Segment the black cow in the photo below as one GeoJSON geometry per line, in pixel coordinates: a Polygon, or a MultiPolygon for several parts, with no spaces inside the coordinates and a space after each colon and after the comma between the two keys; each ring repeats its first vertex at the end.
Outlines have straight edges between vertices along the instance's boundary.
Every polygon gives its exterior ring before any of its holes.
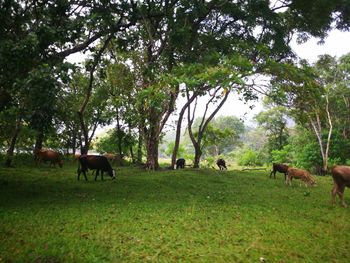
{"type": "Polygon", "coordinates": [[[274,163],[273,164],[272,170],[270,174],[270,178],[271,178],[273,173],[274,175],[274,180],[276,177],[276,172],[284,173],[285,177],[285,182],[286,180],[287,171],[289,167],[289,166],[284,164],[274,163]]]}
{"type": "Polygon", "coordinates": [[[107,172],[112,178],[113,179],[115,179],[115,171],[111,166],[106,157],[97,155],[83,155],[79,157],[79,165],[77,173],[78,173],[78,180],[80,180],[80,176],[81,172],[82,172],[84,176],[86,181],[87,181],[86,173],[88,169],[92,170],[96,170],[95,178],[95,182],[96,181],[100,171],[101,171],[101,180],[103,180],[103,172],[107,172]]]}
{"type": "Polygon", "coordinates": [[[220,170],[222,170],[226,169],[227,170],[226,164],[224,159],[218,159],[216,163],[218,166],[220,170]]]}
{"type": "Polygon", "coordinates": [[[178,160],[177,158],[176,165],[176,169],[182,168],[183,170],[185,166],[185,159],[183,158],[179,158],[178,160]]]}

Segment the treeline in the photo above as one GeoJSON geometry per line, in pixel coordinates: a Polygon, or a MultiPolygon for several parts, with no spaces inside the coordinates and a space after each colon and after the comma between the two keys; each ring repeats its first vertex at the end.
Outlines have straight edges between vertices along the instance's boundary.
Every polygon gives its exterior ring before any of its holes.
{"type": "MultiPolygon", "coordinates": [[[[242,96],[243,100],[253,100],[263,88],[267,88],[271,96],[290,99],[284,103],[292,103],[296,111],[307,112],[294,97],[308,97],[298,93],[292,98],[287,97],[288,87],[299,86],[300,92],[309,93],[309,88],[324,87],[324,83],[317,82],[317,75],[309,74],[308,67],[297,62],[289,44],[294,33],[301,42],[312,36],[324,38],[333,25],[339,29],[348,30],[350,25],[349,4],[341,0],[324,3],[320,0],[305,4],[299,1],[276,1],[273,6],[267,1],[242,1],[234,2],[223,0],[201,1],[164,0],[164,1],[4,1],[0,3],[0,116],[0,145],[6,152],[5,165],[11,166],[15,149],[37,151],[44,147],[79,150],[83,154],[88,152],[97,127],[116,122],[117,143],[116,153],[127,155],[136,162],[146,161],[146,168],[157,169],[159,144],[165,124],[177,106],[176,102],[179,95],[187,99],[178,116],[176,137],[172,155],[172,166],[176,158],[180,141],[179,131],[185,115],[189,121],[187,126],[194,149],[194,167],[198,166],[203,153],[204,135],[210,128],[210,123],[230,95],[242,96]],[[197,99],[209,93],[206,110],[210,105],[216,105],[211,114],[205,111],[197,130],[193,129],[197,99]],[[85,53],[88,59],[81,65],[70,63],[68,57],[78,52],[85,53]],[[265,75],[271,80],[269,84],[260,86],[254,80],[265,75]]],[[[318,121],[320,114],[312,114],[310,124],[320,131],[318,121]]],[[[322,148],[322,156],[327,157],[327,144],[322,148]]],[[[325,99],[328,110],[331,97],[326,95],[325,99]]],[[[301,117],[300,121],[305,124],[309,117],[301,117]]],[[[320,145],[324,145],[323,136],[319,136],[320,145]]]]}

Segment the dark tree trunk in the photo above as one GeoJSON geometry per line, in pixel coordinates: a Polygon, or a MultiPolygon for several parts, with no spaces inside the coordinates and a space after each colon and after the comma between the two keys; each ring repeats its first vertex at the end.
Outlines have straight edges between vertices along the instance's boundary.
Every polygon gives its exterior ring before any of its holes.
{"type": "Polygon", "coordinates": [[[136,162],[135,157],[133,151],[133,149],[132,144],[129,149],[130,153],[130,156],[133,164],[134,163],[136,162]]]}
{"type": "Polygon", "coordinates": [[[16,120],[16,125],[13,133],[9,147],[7,151],[7,154],[5,164],[6,167],[12,167],[12,161],[14,153],[15,146],[17,141],[18,135],[20,131],[21,125],[21,118],[18,118],[17,122],[16,120]]]}
{"type": "Polygon", "coordinates": [[[173,152],[172,155],[171,164],[171,168],[174,169],[175,169],[175,165],[177,157],[177,155],[180,143],[181,132],[181,128],[183,117],[187,108],[194,100],[198,95],[198,93],[194,93],[191,97],[186,103],[181,110],[179,114],[178,122],[177,123],[176,134],[173,152]]]}
{"type": "Polygon", "coordinates": [[[118,152],[121,159],[123,158],[122,147],[123,140],[123,136],[120,124],[119,115],[119,110],[117,109],[116,117],[117,121],[117,125],[116,128],[117,132],[117,136],[118,152]]]}
{"type": "Polygon", "coordinates": [[[194,145],[195,150],[195,154],[193,167],[195,168],[199,168],[200,161],[202,153],[202,152],[199,145],[194,145]]]}
{"type": "Polygon", "coordinates": [[[137,162],[138,164],[142,164],[142,159],[143,155],[142,152],[143,138],[142,129],[143,131],[142,124],[139,124],[139,130],[138,139],[137,156],[137,162]]]}
{"type": "MultiPolygon", "coordinates": [[[[205,110],[200,124],[198,129],[197,138],[195,138],[195,137],[192,130],[192,126],[194,119],[197,104],[197,100],[196,102],[191,117],[191,110],[189,105],[188,108],[188,129],[189,135],[195,150],[194,164],[194,168],[199,168],[200,159],[202,154],[202,151],[201,146],[202,148],[201,142],[204,133],[209,123],[214,117],[226,101],[230,91],[228,90],[219,104],[214,111],[210,114],[208,118],[206,120],[206,112],[207,114],[209,104],[216,98],[216,95],[220,89],[220,87],[215,90],[215,91],[211,99],[207,102],[205,110]]],[[[187,97],[189,101],[189,94],[187,91],[187,97]]]]}
{"type": "Polygon", "coordinates": [[[72,148],[72,152],[73,156],[74,156],[76,152],[77,136],[76,132],[74,131],[73,130],[72,138],[72,142],[71,146],[72,148]]]}
{"type": "Polygon", "coordinates": [[[89,139],[89,133],[87,125],[84,119],[84,116],[86,107],[90,100],[92,93],[94,77],[94,73],[102,55],[109,43],[112,39],[113,35],[109,35],[111,36],[108,36],[104,43],[102,47],[95,56],[94,59],[92,66],[90,70],[89,83],[85,96],[85,97],[79,110],[77,113],[79,118],[82,134],[84,138],[84,144],[81,148],[81,154],[87,154],[89,149],[90,143],[92,138],[90,137],[89,139]]]}
{"type": "Polygon", "coordinates": [[[150,136],[150,137],[147,141],[147,160],[146,165],[147,169],[154,170],[155,170],[159,169],[158,156],[158,143],[159,145],[158,137],[154,136],[150,136]]]}
{"type": "Polygon", "coordinates": [[[34,154],[35,154],[41,151],[43,144],[44,135],[43,130],[39,130],[37,134],[36,139],[34,150],[34,154]]]}

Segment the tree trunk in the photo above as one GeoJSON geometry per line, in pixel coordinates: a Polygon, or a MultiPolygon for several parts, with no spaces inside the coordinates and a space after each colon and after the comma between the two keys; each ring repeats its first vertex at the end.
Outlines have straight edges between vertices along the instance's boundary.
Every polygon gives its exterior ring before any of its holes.
{"type": "Polygon", "coordinates": [[[130,153],[130,156],[133,164],[134,163],[136,162],[135,157],[133,151],[133,149],[132,144],[129,149],[130,153]]]}
{"type": "Polygon", "coordinates": [[[202,153],[202,152],[199,145],[195,144],[197,145],[194,145],[195,151],[194,162],[193,167],[195,168],[199,168],[200,161],[202,153]]]}
{"type": "Polygon", "coordinates": [[[214,156],[219,156],[221,154],[220,149],[218,145],[214,145],[214,156]]]}
{"type": "Polygon", "coordinates": [[[88,85],[84,100],[83,101],[78,112],[77,111],[80,123],[82,134],[84,138],[84,144],[81,148],[81,154],[87,154],[89,149],[91,139],[89,139],[89,137],[88,133],[89,133],[87,125],[84,119],[84,116],[86,107],[90,100],[92,93],[94,77],[94,73],[102,55],[104,51],[107,47],[113,36],[114,35],[109,35],[111,36],[108,36],[104,43],[102,47],[95,56],[94,59],[89,75],[89,85],[88,85]]]}
{"type": "Polygon", "coordinates": [[[44,135],[42,130],[41,130],[37,133],[35,145],[33,153],[35,154],[41,151],[43,143],[44,135]]]}
{"type": "Polygon", "coordinates": [[[323,171],[326,172],[327,172],[328,168],[328,159],[330,144],[332,132],[333,127],[331,118],[329,110],[329,100],[328,95],[327,93],[326,100],[326,108],[327,116],[329,127],[328,135],[327,140],[325,154],[325,160],[323,164],[323,171]]]}
{"type": "Polygon", "coordinates": [[[72,148],[72,152],[73,156],[75,155],[76,151],[77,136],[75,131],[74,130],[72,137],[72,146],[71,144],[72,148]]]}
{"type": "Polygon", "coordinates": [[[6,167],[12,167],[12,161],[14,153],[15,146],[17,141],[18,135],[20,131],[21,125],[21,118],[18,118],[11,140],[10,145],[7,151],[7,154],[5,164],[6,167]]]}
{"type": "Polygon", "coordinates": [[[158,140],[159,138],[157,136],[151,135],[147,141],[147,157],[146,168],[150,170],[156,170],[159,168],[158,157],[158,146],[159,142],[158,140]]]}
{"type": "Polygon", "coordinates": [[[139,124],[139,130],[138,139],[137,156],[137,163],[140,164],[142,163],[142,158],[143,154],[142,153],[143,137],[142,130],[143,132],[142,125],[143,124],[139,124]]]}
{"type": "Polygon", "coordinates": [[[174,169],[175,169],[175,167],[177,156],[178,151],[180,143],[181,131],[181,127],[184,114],[187,108],[194,100],[198,95],[198,93],[194,93],[191,97],[182,108],[179,114],[176,131],[176,135],[175,140],[174,147],[172,155],[171,164],[171,168],[174,169]]]}
{"type": "MultiPolygon", "coordinates": [[[[192,130],[192,126],[194,119],[197,104],[197,100],[196,102],[192,113],[192,117],[191,118],[191,113],[190,104],[188,107],[188,129],[189,135],[195,150],[194,164],[194,168],[199,168],[200,159],[202,154],[202,151],[201,146],[202,148],[201,142],[204,133],[209,123],[214,117],[226,101],[230,91],[228,90],[219,104],[216,108],[209,116],[207,119],[205,118],[208,110],[209,104],[213,101],[216,96],[217,93],[220,89],[220,87],[215,90],[215,91],[211,99],[207,102],[205,110],[202,119],[201,123],[198,129],[197,140],[195,137],[192,130]]],[[[189,95],[187,91],[187,98],[189,98],[189,95]]]]}
{"type": "Polygon", "coordinates": [[[323,173],[326,173],[328,169],[328,159],[330,144],[333,125],[332,127],[332,122],[329,110],[329,108],[328,95],[326,98],[327,103],[326,108],[328,122],[329,126],[328,135],[326,143],[326,146],[324,146],[324,143],[322,139],[322,130],[321,121],[319,116],[317,112],[316,115],[316,122],[312,120],[311,116],[309,114],[308,117],[309,119],[314,131],[318,141],[322,158],[322,165],[323,173]]]}
{"type": "Polygon", "coordinates": [[[123,138],[122,137],[122,133],[120,125],[119,116],[119,110],[117,109],[116,117],[117,121],[117,127],[116,125],[117,133],[117,138],[118,142],[117,140],[118,148],[118,153],[121,159],[123,158],[122,147],[122,142],[123,138]]]}

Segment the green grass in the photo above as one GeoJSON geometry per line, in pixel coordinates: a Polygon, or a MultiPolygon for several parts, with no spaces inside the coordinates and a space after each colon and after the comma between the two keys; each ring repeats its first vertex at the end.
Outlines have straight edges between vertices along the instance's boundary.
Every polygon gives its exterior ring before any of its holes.
{"type": "MultiPolygon", "coordinates": [[[[88,182],[76,180],[76,165],[66,165],[61,169],[20,165],[16,168],[0,168],[0,262],[260,262],[261,256],[268,262],[350,262],[350,210],[340,207],[338,202],[335,207],[330,205],[330,191],[332,187],[331,177],[316,177],[318,186],[311,188],[299,187],[299,183],[294,181],[292,187],[285,186],[280,173],[277,180],[268,179],[269,172],[255,171],[239,171],[191,170],[150,172],[136,168],[117,168],[117,180],[113,181],[107,176],[104,181],[94,182],[91,174],[88,182]]],[[[350,205],[349,194],[347,189],[345,199],[350,205]]]]}

